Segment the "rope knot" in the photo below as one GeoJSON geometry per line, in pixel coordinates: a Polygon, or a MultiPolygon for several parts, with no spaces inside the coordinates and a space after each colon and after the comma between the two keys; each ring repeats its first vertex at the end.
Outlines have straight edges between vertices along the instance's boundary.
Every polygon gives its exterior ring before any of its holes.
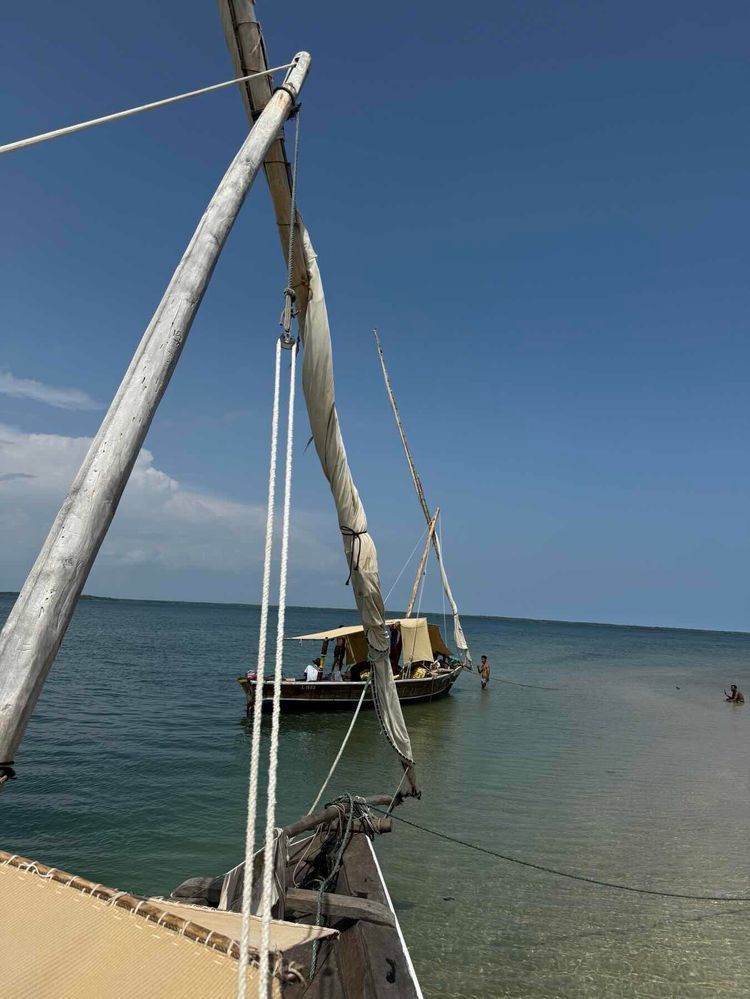
{"type": "Polygon", "coordinates": [[[291,329],[292,319],[296,314],[294,307],[296,300],[296,296],[292,287],[287,287],[284,292],[284,302],[280,323],[288,339],[291,329]]]}
{"type": "Polygon", "coordinates": [[[362,535],[367,534],[367,529],[360,531],[356,531],[348,526],[340,525],[340,530],[343,536],[352,538],[352,543],[349,561],[349,575],[344,585],[349,585],[354,570],[359,571],[359,565],[362,544],[361,539],[362,535]],[[356,556],[355,560],[355,545],[357,545],[356,556]]]}

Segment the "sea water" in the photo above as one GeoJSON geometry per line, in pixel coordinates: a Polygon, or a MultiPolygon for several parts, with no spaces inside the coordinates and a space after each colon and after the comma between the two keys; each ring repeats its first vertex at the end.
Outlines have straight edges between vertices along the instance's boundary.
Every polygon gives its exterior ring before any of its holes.
{"type": "MultiPolygon", "coordinates": [[[[750,707],[725,704],[722,690],[734,681],[750,695],[750,635],[467,617],[463,623],[475,658],[486,652],[493,668],[490,688],[482,693],[476,674],[463,673],[449,698],[405,709],[423,793],[421,801],[407,801],[396,813],[425,827],[496,853],[598,880],[685,894],[750,896],[750,779],[750,707]]],[[[237,677],[255,662],[258,608],[225,605],[82,600],[17,755],[18,778],[0,797],[0,846],[117,888],[164,894],[189,875],[221,873],[238,862],[243,851],[250,733],[237,677]]],[[[561,877],[491,856],[395,821],[393,831],[375,844],[426,997],[705,997],[750,995],[749,902],[695,901],[637,894],[561,877]]],[[[345,714],[307,714],[282,717],[278,823],[290,822],[307,810],[339,747],[350,717],[345,714]]],[[[396,787],[400,769],[371,712],[362,714],[328,793],[388,793],[396,787]]],[[[289,635],[354,622],[352,612],[289,608],[289,635]]],[[[290,642],[285,649],[289,670],[300,675],[311,650],[290,642]]],[[[0,617],[8,613],[13,597],[2,596],[0,617]]]]}

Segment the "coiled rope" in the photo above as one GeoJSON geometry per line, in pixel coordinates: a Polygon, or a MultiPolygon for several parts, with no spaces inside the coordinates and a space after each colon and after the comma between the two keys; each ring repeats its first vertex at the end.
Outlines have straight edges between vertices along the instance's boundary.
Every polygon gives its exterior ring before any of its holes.
{"type": "Polygon", "coordinates": [[[290,68],[295,63],[290,63],[257,72],[149,103],[81,122],[29,137],[0,146],[0,155],[38,144],[148,111],[156,109],[257,78],[269,75],[281,70],[290,68]]]}
{"type": "MultiPolygon", "coordinates": [[[[333,883],[340,869],[344,854],[352,836],[355,818],[361,820],[368,835],[373,839],[374,831],[370,818],[370,807],[362,797],[346,792],[325,806],[335,805],[340,813],[336,829],[332,832],[330,840],[334,841],[338,839],[336,853],[327,875],[319,881],[315,920],[314,925],[319,926],[321,922],[323,895],[333,883]]],[[[319,939],[313,941],[309,978],[310,982],[314,978],[317,966],[319,939]]],[[[330,841],[321,847],[321,854],[330,850],[330,841]]]]}
{"type": "Polygon", "coordinates": [[[440,839],[510,863],[571,880],[616,890],[645,895],[694,901],[729,902],[750,902],[750,896],[712,895],[704,895],[656,889],[651,889],[603,880],[553,868],[542,864],[521,859],[447,834],[416,823],[399,815],[371,805],[371,810],[390,816],[407,825],[440,839]]]}

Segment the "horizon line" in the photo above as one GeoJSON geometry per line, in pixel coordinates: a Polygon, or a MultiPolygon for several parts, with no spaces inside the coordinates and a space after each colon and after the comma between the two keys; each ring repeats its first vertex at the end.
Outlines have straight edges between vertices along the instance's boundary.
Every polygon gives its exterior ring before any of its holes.
{"type": "MultiPolygon", "coordinates": [[[[698,632],[703,633],[747,635],[750,631],[735,629],[709,628],[663,625],[651,625],[632,623],[618,623],[599,621],[593,621],[484,614],[467,613],[461,613],[460,617],[493,620],[515,621],[542,624],[582,625],[596,627],[621,628],[644,630],[698,632]]],[[[259,608],[261,604],[239,601],[221,601],[151,598],[113,597],[84,593],[78,599],[97,600],[107,602],[120,602],[197,605],[259,608]]],[[[287,604],[287,607],[303,610],[341,611],[347,613],[357,613],[356,608],[310,605],[287,604]]],[[[420,616],[452,617],[450,613],[444,615],[442,611],[425,611],[420,616]]],[[[18,597],[20,591],[0,591],[0,596],[18,597]]],[[[278,604],[269,604],[275,609],[278,604]]]]}

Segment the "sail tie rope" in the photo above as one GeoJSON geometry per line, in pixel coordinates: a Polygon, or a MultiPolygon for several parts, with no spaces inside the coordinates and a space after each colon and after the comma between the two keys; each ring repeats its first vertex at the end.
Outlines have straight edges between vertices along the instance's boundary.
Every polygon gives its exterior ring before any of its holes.
{"type": "Polygon", "coordinates": [[[242,913],[237,995],[239,999],[244,999],[246,992],[246,981],[245,966],[249,944],[253,879],[253,862],[257,808],[262,703],[267,641],[267,634],[274,521],[276,470],[278,450],[281,344],[279,339],[276,344],[268,487],[267,496],[267,511],[258,652],[251,746],[251,757],[249,781],[242,902],[242,913]]]}
{"type": "Polygon", "coordinates": [[[343,536],[352,538],[352,543],[349,558],[349,574],[344,585],[349,585],[352,578],[353,571],[358,571],[361,552],[361,536],[368,533],[367,528],[361,531],[357,531],[347,526],[340,525],[340,530],[343,536]],[[355,559],[355,545],[357,545],[357,553],[355,559]]]}
{"type": "Polygon", "coordinates": [[[290,63],[257,72],[149,103],[106,115],[19,140],[0,146],[0,155],[38,144],[148,111],[153,110],[237,84],[243,83],[257,78],[267,76],[281,70],[291,68],[295,63],[290,63]]]}
{"type": "Polygon", "coordinates": [[[259,999],[268,999],[271,908],[273,903],[271,899],[274,868],[274,826],[275,822],[281,692],[288,564],[288,558],[294,428],[295,378],[297,351],[292,349],[291,353],[283,508],[279,590],[277,620],[276,651],[269,758],[268,781],[261,910],[260,972],[258,990],[259,999]]]}

